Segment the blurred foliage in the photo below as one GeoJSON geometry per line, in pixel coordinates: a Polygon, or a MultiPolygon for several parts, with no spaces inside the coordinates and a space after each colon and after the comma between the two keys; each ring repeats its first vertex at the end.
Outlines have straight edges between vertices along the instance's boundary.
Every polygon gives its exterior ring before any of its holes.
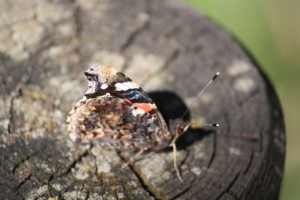
{"type": "Polygon", "coordinates": [[[281,199],[296,200],[300,199],[300,157],[299,153],[300,136],[297,131],[300,130],[300,110],[298,106],[300,99],[300,11],[300,0],[288,0],[284,1],[278,0],[222,0],[185,0],[189,3],[205,13],[230,32],[245,46],[268,76],[273,84],[278,94],[281,101],[285,116],[287,139],[287,150],[285,171],[283,184],[281,190],[281,199]]]}

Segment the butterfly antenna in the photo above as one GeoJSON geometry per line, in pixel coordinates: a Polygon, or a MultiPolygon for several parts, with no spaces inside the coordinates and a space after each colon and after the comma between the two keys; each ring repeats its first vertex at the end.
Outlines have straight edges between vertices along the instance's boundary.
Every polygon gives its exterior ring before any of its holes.
{"type": "MultiPolygon", "coordinates": [[[[189,105],[187,109],[183,114],[181,117],[182,118],[190,111],[192,106],[196,103],[197,103],[197,101],[204,91],[210,86],[212,82],[216,80],[220,73],[218,72],[216,72],[212,79],[206,84],[198,94],[191,104],[189,105]]],[[[205,126],[219,126],[219,124],[205,124],[205,126]]]]}
{"type": "Polygon", "coordinates": [[[203,126],[205,126],[208,127],[206,126],[211,127],[219,127],[219,124],[217,123],[213,123],[215,124],[203,124],[203,126]]]}

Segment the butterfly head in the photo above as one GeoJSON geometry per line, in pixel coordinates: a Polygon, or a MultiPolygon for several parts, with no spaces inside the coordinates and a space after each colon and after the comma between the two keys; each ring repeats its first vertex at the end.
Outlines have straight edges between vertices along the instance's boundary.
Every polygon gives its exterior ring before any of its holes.
{"type": "Polygon", "coordinates": [[[88,90],[85,94],[85,96],[92,96],[99,95],[107,93],[108,88],[115,82],[115,77],[118,72],[116,69],[103,65],[94,65],[89,68],[84,74],[88,82],[88,90]]]}
{"type": "Polygon", "coordinates": [[[177,138],[184,134],[190,126],[190,123],[186,121],[185,122],[182,118],[178,118],[176,119],[171,119],[169,122],[169,127],[170,131],[173,136],[174,139],[177,140],[177,138]]]}
{"type": "Polygon", "coordinates": [[[98,79],[98,66],[93,66],[91,67],[85,72],[84,73],[85,76],[88,81],[88,90],[85,94],[85,96],[89,96],[95,94],[97,91],[99,86],[98,79]]]}

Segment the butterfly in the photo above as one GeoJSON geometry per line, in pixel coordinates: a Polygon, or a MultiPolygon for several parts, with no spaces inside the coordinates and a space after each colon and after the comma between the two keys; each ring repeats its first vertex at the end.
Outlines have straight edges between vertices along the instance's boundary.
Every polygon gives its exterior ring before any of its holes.
{"type": "MultiPolygon", "coordinates": [[[[170,146],[173,146],[174,160],[174,166],[178,177],[181,182],[183,181],[176,163],[176,142],[180,136],[184,134],[190,126],[190,122],[186,121],[182,118],[173,119],[169,120],[168,125],[162,116],[156,105],[142,88],[121,72],[111,67],[103,65],[90,67],[84,74],[88,82],[88,89],[84,96],[72,109],[69,114],[67,119],[68,129],[72,141],[80,143],[93,143],[109,149],[115,149],[120,151],[127,150],[132,150],[136,152],[135,158],[145,151],[153,151],[158,152],[170,146]]],[[[214,76],[213,81],[217,76],[218,74],[214,76]]]]}

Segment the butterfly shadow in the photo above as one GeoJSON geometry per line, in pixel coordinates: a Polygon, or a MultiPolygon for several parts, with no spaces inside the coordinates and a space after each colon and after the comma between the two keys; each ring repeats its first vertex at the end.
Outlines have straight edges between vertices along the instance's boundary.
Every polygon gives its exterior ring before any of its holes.
{"type": "MultiPolygon", "coordinates": [[[[184,115],[183,119],[186,121],[190,121],[191,117],[190,112],[185,104],[180,97],[176,94],[172,92],[166,91],[159,91],[155,92],[149,92],[148,94],[155,103],[163,116],[166,122],[168,123],[170,119],[172,119],[181,118],[184,113],[188,110],[188,112],[184,115]]],[[[178,149],[184,149],[197,141],[201,140],[205,137],[209,135],[214,133],[214,130],[203,128],[196,128],[198,129],[189,128],[187,132],[180,137],[176,143],[178,149]]],[[[166,151],[172,151],[172,149],[167,147],[166,151]]]]}

